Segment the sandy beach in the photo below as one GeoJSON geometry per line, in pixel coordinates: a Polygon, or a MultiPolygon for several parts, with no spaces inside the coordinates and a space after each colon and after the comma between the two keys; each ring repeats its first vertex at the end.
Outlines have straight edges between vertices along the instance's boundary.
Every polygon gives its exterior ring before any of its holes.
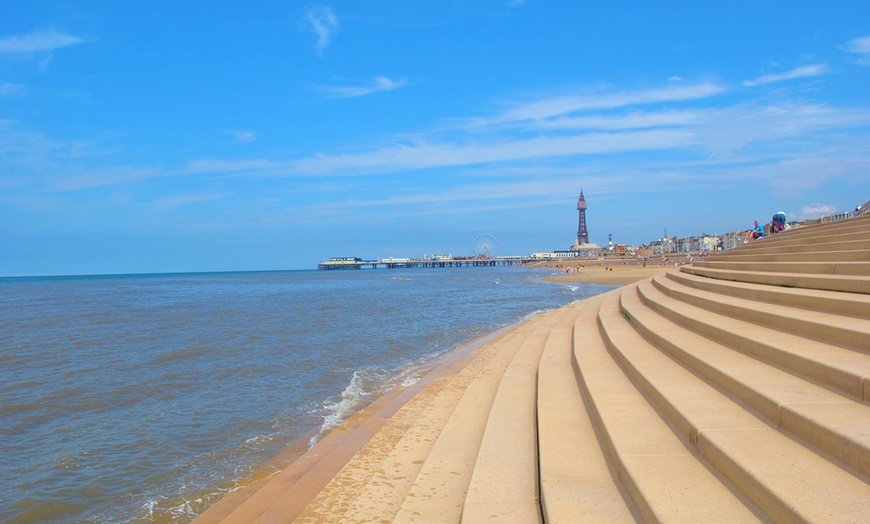
{"type": "MultiPolygon", "coordinates": [[[[261,479],[226,496],[195,520],[199,524],[218,522],[245,522],[245,515],[256,515],[270,510],[281,492],[304,476],[306,485],[294,487],[292,500],[283,499],[282,514],[297,517],[310,505],[320,514],[316,521],[330,513],[326,500],[342,498],[342,492],[355,483],[351,479],[367,478],[371,457],[389,453],[397,443],[387,436],[401,435],[411,422],[425,413],[427,417],[447,418],[454,405],[432,405],[431,400],[446,382],[452,382],[460,375],[489,365],[500,358],[498,343],[506,337],[528,336],[533,320],[505,328],[462,346],[437,359],[420,371],[419,378],[412,386],[396,388],[349,419],[346,423],[332,431],[313,447],[288,464],[286,459],[300,452],[291,450],[283,459],[285,465],[282,470],[269,478],[261,479]],[[324,506],[316,503],[317,497],[324,500],[324,506]]],[[[628,260],[609,265],[607,271],[602,263],[593,266],[575,261],[544,262],[532,265],[566,272],[562,275],[544,277],[548,282],[578,282],[619,286],[639,281],[674,268],[672,262],[668,265],[648,264],[645,268],[640,261],[628,260]]],[[[557,311],[548,312],[545,316],[554,315],[573,305],[567,305],[557,311]]],[[[435,439],[438,433],[417,437],[435,439]]],[[[455,389],[457,395],[464,391],[464,386],[455,389]]],[[[281,457],[276,457],[276,464],[283,462],[281,457]]]]}
{"type": "MultiPolygon", "coordinates": [[[[645,268],[641,262],[634,260],[620,260],[606,265],[602,262],[597,262],[595,266],[586,261],[574,261],[544,262],[536,264],[529,267],[546,267],[561,271],[561,275],[545,277],[546,281],[563,282],[580,282],[594,284],[613,285],[620,286],[632,283],[666,271],[674,268],[673,261],[664,264],[648,263],[645,268]]],[[[678,262],[682,262],[681,258],[678,262]]]]}

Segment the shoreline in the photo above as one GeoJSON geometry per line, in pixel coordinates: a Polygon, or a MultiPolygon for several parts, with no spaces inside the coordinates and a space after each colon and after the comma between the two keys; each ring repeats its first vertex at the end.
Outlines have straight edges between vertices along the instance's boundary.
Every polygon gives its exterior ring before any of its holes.
{"type": "MultiPolygon", "coordinates": [[[[225,494],[192,521],[197,524],[221,522],[246,503],[262,491],[288,490],[288,485],[306,475],[305,486],[294,488],[293,506],[301,511],[319,494],[384,427],[402,422],[393,420],[393,416],[416,398],[434,394],[432,390],[441,382],[454,376],[487,352],[497,340],[529,323],[532,318],[501,328],[456,347],[422,365],[416,374],[417,380],[409,386],[396,386],[331,430],[313,445],[303,450],[302,441],[293,443],[267,463],[278,470],[265,476],[256,476],[247,483],[225,494]]],[[[541,277],[548,282],[600,284],[620,287],[672,269],[673,265],[617,265],[606,271],[603,265],[580,267],[580,261],[560,261],[538,263],[522,267],[544,268],[566,271],[566,274],[541,277]]],[[[572,302],[543,314],[552,313],[572,306],[572,302]]]]}
{"type": "Polygon", "coordinates": [[[478,357],[475,353],[497,339],[529,321],[525,320],[495,330],[458,346],[422,364],[414,375],[417,379],[410,385],[398,385],[389,390],[343,422],[330,430],[313,445],[307,445],[319,430],[297,439],[265,464],[258,465],[260,472],[243,484],[225,494],[192,520],[196,524],[220,522],[274,480],[279,483],[305,475],[317,467],[317,474],[307,483],[299,496],[295,497],[293,503],[302,509],[324,488],[371,439],[381,428],[390,423],[392,416],[439,379],[458,373],[478,357]],[[341,449],[338,455],[345,459],[337,461],[328,455],[337,449],[341,449]],[[273,472],[264,475],[263,471],[273,468],[273,472]]]}

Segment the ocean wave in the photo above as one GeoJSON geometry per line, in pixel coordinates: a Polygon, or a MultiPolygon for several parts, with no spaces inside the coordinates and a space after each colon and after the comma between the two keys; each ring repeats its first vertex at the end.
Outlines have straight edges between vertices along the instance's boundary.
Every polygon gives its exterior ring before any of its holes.
{"type": "Polygon", "coordinates": [[[312,446],[331,430],[339,426],[351,416],[362,408],[373,393],[370,389],[371,385],[371,370],[362,370],[354,371],[350,382],[342,392],[340,399],[326,403],[323,407],[326,413],[323,417],[323,421],[320,432],[311,439],[312,446]]]}
{"type": "Polygon", "coordinates": [[[543,310],[543,309],[539,309],[528,313],[521,318],[519,323],[523,323],[532,319],[547,312],[552,311],[552,309],[543,310]]]}
{"type": "Polygon", "coordinates": [[[408,387],[414,384],[419,378],[414,374],[419,368],[420,363],[411,363],[395,370],[372,368],[366,368],[354,371],[347,387],[342,391],[340,399],[326,402],[323,406],[324,414],[320,431],[310,439],[309,445],[313,446],[330,431],[340,426],[352,416],[370,404],[373,399],[385,393],[396,386],[408,387]]]}

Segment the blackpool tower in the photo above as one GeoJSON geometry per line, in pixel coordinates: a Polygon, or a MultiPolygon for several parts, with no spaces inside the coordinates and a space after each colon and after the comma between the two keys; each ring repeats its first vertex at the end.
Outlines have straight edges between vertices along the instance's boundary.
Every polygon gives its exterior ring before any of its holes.
{"type": "Polygon", "coordinates": [[[577,246],[589,243],[588,233],[586,223],[586,214],[587,204],[584,197],[582,189],[577,204],[577,208],[579,212],[579,220],[577,238],[577,246]]]}

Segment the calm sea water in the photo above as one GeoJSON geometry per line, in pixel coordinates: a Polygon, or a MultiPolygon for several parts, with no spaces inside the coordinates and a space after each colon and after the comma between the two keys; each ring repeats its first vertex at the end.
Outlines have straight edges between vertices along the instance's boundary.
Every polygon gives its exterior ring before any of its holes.
{"type": "Polygon", "coordinates": [[[227,492],[246,482],[292,444],[310,443],[395,385],[412,380],[414,371],[434,357],[496,329],[611,288],[606,286],[544,283],[540,278],[550,272],[509,267],[485,268],[274,272],[30,278],[0,279],[0,522],[188,522],[227,492]]]}

